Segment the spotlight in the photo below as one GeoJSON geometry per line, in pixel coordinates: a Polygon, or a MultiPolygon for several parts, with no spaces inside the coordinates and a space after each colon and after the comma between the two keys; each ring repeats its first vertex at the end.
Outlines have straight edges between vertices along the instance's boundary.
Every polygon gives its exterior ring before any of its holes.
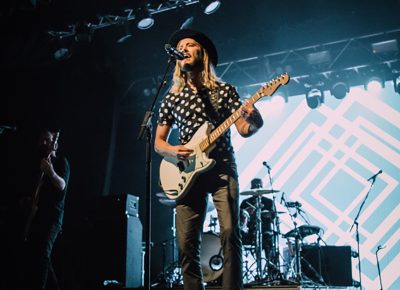
{"type": "Polygon", "coordinates": [[[311,88],[306,94],[306,98],[307,104],[311,109],[315,109],[317,108],[323,103],[324,99],[324,95],[322,90],[315,88],[311,88]]]}
{"type": "Polygon", "coordinates": [[[379,92],[384,86],[384,83],[381,77],[373,76],[368,79],[364,86],[365,90],[366,90],[373,93],[375,92],[379,92]]]}
{"type": "Polygon", "coordinates": [[[208,15],[216,12],[219,8],[221,4],[221,1],[215,0],[205,0],[201,2],[204,8],[204,13],[208,15]]]}
{"type": "Polygon", "coordinates": [[[137,27],[142,30],[144,30],[148,29],[154,25],[154,20],[148,8],[146,7],[141,7],[143,8],[139,8],[136,12],[136,16],[138,20],[137,23],[137,27]]]}
{"type": "Polygon", "coordinates": [[[72,54],[70,49],[65,47],[61,47],[53,53],[53,56],[55,60],[65,60],[70,58],[72,54]]]}
{"type": "Polygon", "coordinates": [[[331,95],[332,95],[337,99],[343,99],[349,91],[349,87],[346,82],[339,81],[332,84],[330,91],[331,95]]]}

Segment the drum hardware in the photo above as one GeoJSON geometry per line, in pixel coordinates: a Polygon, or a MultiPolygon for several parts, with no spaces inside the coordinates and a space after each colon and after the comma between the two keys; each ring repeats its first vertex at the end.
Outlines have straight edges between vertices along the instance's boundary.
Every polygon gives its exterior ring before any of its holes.
{"type": "Polygon", "coordinates": [[[264,259],[262,253],[265,247],[263,246],[265,233],[263,227],[263,220],[276,220],[277,214],[282,212],[276,212],[274,192],[275,193],[279,192],[279,190],[262,190],[262,179],[252,179],[252,190],[241,192],[240,195],[249,196],[254,196],[255,204],[246,201],[248,207],[241,209],[240,223],[241,231],[245,234],[247,234],[249,230],[247,224],[250,214],[255,216],[255,242],[254,249],[250,249],[255,258],[256,270],[251,269],[254,263],[249,267],[247,263],[244,270],[244,274],[247,280],[250,275],[254,277],[257,283],[262,283],[272,278],[272,268],[274,273],[279,272],[280,277],[279,262],[279,252],[277,254],[277,248],[279,250],[277,239],[279,235],[276,224],[272,223],[273,228],[270,235],[273,240],[271,245],[264,259]],[[262,197],[267,194],[272,194],[273,196],[271,210],[263,209],[262,197]]]}
{"type": "Polygon", "coordinates": [[[215,232],[217,232],[216,228],[218,223],[218,218],[216,217],[212,217],[214,216],[210,215],[210,221],[208,227],[209,228],[209,232],[217,233],[215,232]]]}
{"type": "Polygon", "coordinates": [[[285,206],[288,210],[291,219],[294,226],[294,228],[282,236],[286,238],[288,242],[289,252],[291,257],[290,266],[291,269],[294,273],[294,278],[296,282],[302,285],[310,284],[316,284],[301,273],[303,273],[301,268],[302,263],[307,266],[308,269],[313,272],[316,277],[318,277],[320,285],[326,285],[322,277],[318,271],[307,261],[301,256],[301,250],[303,243],[304,238],[314,234],[318,236],[318,244],[320,240],[327,244],[321,239],[320,233],[322,229],[318,226],[310,225],[308,221],[302,213],[305,213],[301,208],[301,203],[297,202],[286,202],[283,192],[282,196],[281,201],[283,201],[285,206]],[[297,216],[302,217],[307,224],[305,225],[297,226],[297,222],[296,220],[297,216]],[[295,212],[293,213],[290,212],[289,208],[295,208],[295,212]],[[293,270],[293,261],[296,264],[293,270]],[[294,239],[293,244],[289,239],[294,239]]]}
{"type": "Polygon", "coordinates": [[[287,284],[288,281],[285,280],[281,271],[280,259],[279,240],[279,236],[281,235],[280,226],[280,221],[278,213],[285,213],[283,212],[278,212],[276,208],[276,197],[275,193],[279,192],[279,190],[273,190],[273,182],[271,174],[271,168],[265,160],[262,164],[267,168],[267,173],[272,195],[272,204],[273,224],[272,222],[273,228],[272,227],[273,235],[272,248],[271,252],[272,264],[270,259],[267,260],[271,263],[270,266],[271,266],[268,272],[269,280],[276,284],[277,283],[281,284],[283,283],[287,284]],[[277,279],[277,282],[273,281],[277,279]]]}
{"type": "Polygon", "coordinates": [[[314,234],[318,235],[321,230],[321,228],[317,226],[309,225],[302,225],[298,227],[297,226],[297,230],[295,229],[290,230],[290,231],[283,235],[283,238],[288,238],[292,237],[293,239],[297,234],[302,239],[306,237],[314,234]]]}
{"type": "Polygon", "coordinates": [[[156,193],[160,203],[169,207],[172,208],[172,228],[171,226],[172,234],[172,238],[168,240],[162,241],[163,251],[162,272],[159,278],[165,286],[171,288],[175,286],[181,285],[183,282],[181,272],[181,268],[178,261],[178,257],[176,233],[176,201],[167,199],[164,193],[156,193]],[[166,249],[169,242],[171,245],[172,260],[166,267],[166,249]]]}

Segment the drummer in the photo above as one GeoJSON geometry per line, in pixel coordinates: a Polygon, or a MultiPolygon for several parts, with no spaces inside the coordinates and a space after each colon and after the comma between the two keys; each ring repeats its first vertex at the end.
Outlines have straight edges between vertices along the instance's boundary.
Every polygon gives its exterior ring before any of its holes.
{"type": "MultiPolygon", "coordinates": [[[[251,196],[251,197],[243,200],[240,205],[241,223],[241,227],[242,241],[244,245],[256,245],[256,214],[255,209],[257,196],[251,196]]],[[[271,259],[273,252],[273,230],[272,223],[275,216],[273,212],[273,201],[265,196],[261,196],[261,215],[263,235],[263,249],[267,260],[271,259]]],[[[263,188],[262,180],[258,178],[251,179],[251,190],[258,190],[263,188]]]]}

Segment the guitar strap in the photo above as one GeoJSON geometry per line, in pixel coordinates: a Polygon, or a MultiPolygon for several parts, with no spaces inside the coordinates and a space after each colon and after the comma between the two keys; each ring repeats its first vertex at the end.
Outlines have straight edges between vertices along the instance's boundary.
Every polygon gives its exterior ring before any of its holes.
{"type": "Polygon", "coordinates": [[[201,94],[205,107],[206,114],[210,122],[215,126],[216,126],[220,123],[218,123],[219,118],[218,109],[218,91],[216,90],[211,91],[208,94],[209,90],[205,89],[201,91],[201,94]]]}

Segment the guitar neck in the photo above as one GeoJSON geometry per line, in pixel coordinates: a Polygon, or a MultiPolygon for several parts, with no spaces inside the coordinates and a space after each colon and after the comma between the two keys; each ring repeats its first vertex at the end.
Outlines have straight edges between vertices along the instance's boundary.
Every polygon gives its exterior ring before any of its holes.
{"type": "MultiPolygon", "coordinates": [[[[217,139],[229,129],[231,125],[235,123],[240,117],[241,116],[240,111],[241,107],[233,113],[222,123],[207,136],[200,144],[200,148],[204,151],[208,149],[217,139]]],[[[249,101],[250,104],[253,104],[259,100],[262,97],[258,92],[250,98],[249,101]]]]}
{"type": "MultiPolygon", "coordinates": [[[[208,135],[200,144],[200,148],[203,152],[207,150],[217,139],[229,129],[229,127],[237,121],[241,115],[240,113],[241,107],[233,113],[221,124],[208,135]]],[[[271,80],[258,90],[253,96],[248,99],[248,102],[251,106],[264,96],[270,96],[277,90],[280,85],[285,84],[289,81],[289,77],[287,73],[285,73],[276,78],[271,80]]]]}

